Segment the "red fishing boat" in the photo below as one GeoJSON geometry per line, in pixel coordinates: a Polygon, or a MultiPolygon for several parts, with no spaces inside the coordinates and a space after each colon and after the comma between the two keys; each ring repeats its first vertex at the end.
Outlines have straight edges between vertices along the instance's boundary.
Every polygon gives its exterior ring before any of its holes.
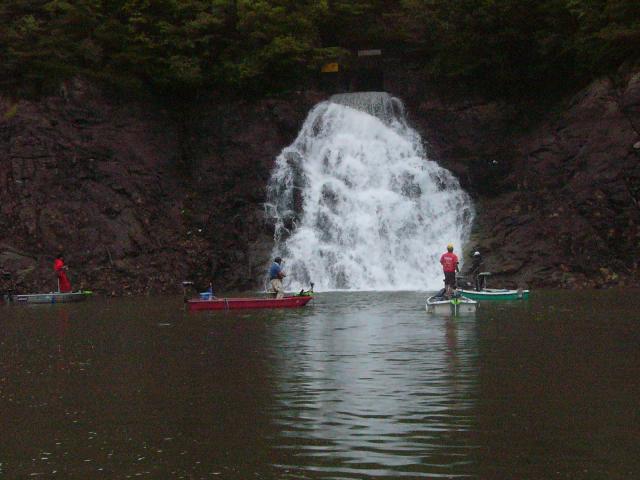
{"type": "Polygon", "coordinates": [[[289,308],[303,307],[314,297],[305,293],[304,295],[286,296],[280,299],[272,298],[235,298],[191,299],[187,301],[189,311],[212,310],[247,309],[289,308]]]}

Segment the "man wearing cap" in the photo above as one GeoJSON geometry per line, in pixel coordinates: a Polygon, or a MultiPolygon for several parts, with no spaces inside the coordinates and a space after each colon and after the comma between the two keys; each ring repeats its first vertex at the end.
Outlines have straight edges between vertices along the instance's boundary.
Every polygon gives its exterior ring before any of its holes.
{"type": "Polygon", "coordinates": [[[282,260],[280,257],[276,257],[273,263],[270,268],[269,272],[271,291],[271,293],[275,293],[277,299],[284,298],[284,290],[282,284],[282,279],[286,276],[281,266],[282,260]]]}
{"type": "Polygon", "coordinates": [[[478,276],[482,269],[482,257],[479,251],[475,251],[472,257],[472,264],[469,273],[474,282],[475,287],[476,291],[481,291],[483,286],[481,282],[482,277],[478,276]]]}
{"type": "Polygon", "coordinates": [[[443,267],[445,288],[445,296],[450,297],[452,293],[452,290],[456,288],[456,280],[455,276],[456,272],[459,272],[458,257],[453,252],[454,248],[452,244],[447,244],[447,252],[442,255],[440,261],[443,267]]]}
{"type": "Polygon", "coordinates": [[[7,301],[11,301],[11,296],[13,292],[12,281],[12,277],[10,272],[6,271],[0,266],[0,305],[7,301]]]}

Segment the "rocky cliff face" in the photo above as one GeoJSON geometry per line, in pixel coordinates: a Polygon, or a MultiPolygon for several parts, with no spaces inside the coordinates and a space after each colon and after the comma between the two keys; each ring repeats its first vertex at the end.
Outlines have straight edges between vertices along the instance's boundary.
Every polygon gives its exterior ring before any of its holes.
{"type": "MultiPolygon", "coordinates": [[[[251,103],[213,97],[192,108],[166,110],[147,101],[117,101],[77,80],[65,84],[58,95],[33,102],[0,97],[0,267],[13,272],[19,291],[50,291],[56,288],[52,267],[53,256],[63,249],[74,285],[114,294],[178,291],[182,280],[190,278],[203,285],[212,279],[215,286],[226,291],[261,288],[271,248],[272,230],[262,217],[265,186],[276,155],[294,139],[309,109],[324,96],[310,93],[251,103]]],[[[477,199],[478,217],[471,249],[483,251],[487,269],[496,274],[495,284],[586,286],[640,283],[638,269],[640,242],[640,73],[616,82],[605,79],[595,83],[553,112],[535,116],[522,107],[493,102],[447,100],[424,89],[419,81],[390,82],[391,92],[407,100],[412,123],[421,131],[433,156],[456,173],[477,199]]]]}
{"type": "Polygon", "coordinates": [[[273,100],[250,104],[211,101],[194,109],[167,112],[157,105],[139,100],[117,102],[78,79],[63,86],[59,95],[35,101],[0,99],[0,267],[13,273],[17,291],[51,291],[58,288],[52,270],[53,256],[64,250],[74,289],[82,287],[113,294],[179,291],[182,280],[191,279],[204,286],[211,280],[224,290],[254,288],[261,283],[269,257],[272,237],[261,216],[264,187],[273,161],[283,146],[292,141],[307,111],[316,101],[301,95],[284,101],[273,100]]]}
{"type": "Polygon", "coordinates": [[[551,111],[532,105],[508,105],[503,103],[477,101],[445,102],[424,92],[412,106],[415,118],[436,157],[459,175],[463,184],[473,192],[477,202],[478,216],[470,251],[478,249],[484,254],[486,269],[494,273],[494,284],[578,287],[639,284],[640,253],[640,73],[634,73],[615,79],[601,79],[551,111]]]}
{"type": "Polygon", "coordinates": [[[126,106],[114,105],[80,82],[74,82],[62,88],[60,95],[35,102],[0,99],[2,122],[0,126],[0,178],[1,198],[0,265],[13,273],[20,291],[53,291],[57,286],[52,270],[52,256],[64,250],[74,287],[94,287],[121,292],[155,288],[162,289],[172,280],[174,271],[183,272],[179,253],[174,246],[181,240],[181,188],[170,173],[175,162],[177,135],[169,118],[162,112],[140,103],[131,103],[126,106]]]}
{"type": "Polygon", "coordinates": [[[187,234],[192,240],[183,256],[189,264],[190,277],[201,283],[210,278],[224,290],[237,289],[264,289],[266,270],[270,263],[270,256],[273,245],[273,225],[268,224],[263,216],[263,205],[266,187],[275,159],[282,149],[294,140],[308,112],[322,98],[313,93],[301,93],[286,99],[272,99],[256,103],[244,102],[230,103],[220,99],[213,99],[201,105],[184,123],[185,137],[183,144],[188,162],[184,185],[187,197],[184,216],[188,229],[187,234]]]}

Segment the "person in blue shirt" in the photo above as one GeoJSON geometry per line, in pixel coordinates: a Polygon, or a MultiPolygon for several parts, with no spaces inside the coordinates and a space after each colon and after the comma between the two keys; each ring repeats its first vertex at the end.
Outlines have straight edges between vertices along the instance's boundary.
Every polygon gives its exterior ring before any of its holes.
{"type": "Polygon", "coordinates": [[[274,261],[269,270],[269,274],[271,290],[270,291],[275,294],[277,299],[284,298],[284,290],[282,284],[282,280],[286,275],[281,266],[282,260],[280,257],[276,257],[274,261]]]}
{"type": "Polygon", "coordinates": [[[211,300],[216,299],[213,288],[212,283],[211,281],[206,291],[200,293],[200,297],[203,299],[211,300]]]}

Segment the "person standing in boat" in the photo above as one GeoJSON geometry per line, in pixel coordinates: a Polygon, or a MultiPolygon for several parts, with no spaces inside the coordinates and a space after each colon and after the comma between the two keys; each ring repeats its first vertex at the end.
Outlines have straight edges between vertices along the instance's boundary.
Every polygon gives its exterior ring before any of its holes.
{"type": "Polygon", "coordinates": [[[442,255],[440,259],[440,262],[443,267],[445,288],[445,295],[450,298],[452,294],[452,290],[456,288],[456,277],[455,279],[456,272],[459,272],[459,266],[458,257],[453,252],[454,248],[452,244],[447,244],[447,252],[442,255]]]}
{"type": "Polygon", "coordinates": [[[476,292],[482,290],[483,286],[481,282],[482,277],[479,275],[483,267],[482,257],[479,251],[475,251],[472,257],[472,264],[469,273],[474,282],[476,292]]]}
{"type": "Polygon", "coordinates": [[[64,256],[61,252],[54,261],[54,270],[57,276],[58,282],[58,288],[59,292],[66,293],[71,292],[72,288],[69,280],[66,274],[67,267],[64,262],[64,256]]]}
{"type": "Polygon", "coordinates": [[[286,275],[281,266],[282,261],[281,257],[276,257],[273,263],[270,268],[269,272],[271,292],[275,294],[277,299],[284,298],[284,291],[282,283],[282,280],[286,275]]]}
{"type": "Polygon", "coordinates": [[[211,300],[216,299],[213,288],[212,283],[210,281],[208,287],[204,292],[200,293],[200,297],[203,298],[203,294],[206,298],[206,299],[211,300]]]}
{"type": "Polygon", "coordinates": [[[0,267],[0,305],[5,301],[11,301],[11,297],[13,293],[12,276],[10,272],[5,270],[0,267]]]}

